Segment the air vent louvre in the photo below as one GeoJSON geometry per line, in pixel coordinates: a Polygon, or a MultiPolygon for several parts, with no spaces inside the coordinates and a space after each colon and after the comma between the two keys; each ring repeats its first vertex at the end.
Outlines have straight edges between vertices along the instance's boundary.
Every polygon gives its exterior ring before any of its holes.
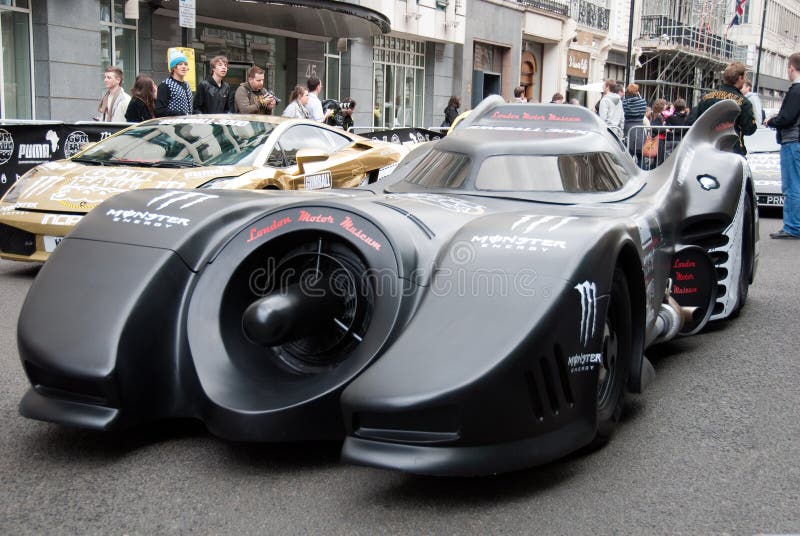
{"type": "Polygon", "coordinates": [[[555,380],[549,361],[543,356],[540,360],[540,367],[542,374],[543,383],[544,383],[551,409],[554,415],[558,415],[560,410],[559,400],[555,388],[555,380]]]}
{"type": "Polygon", "coordinates": [[[531,370],[525,370],[525,378],[528,390],[529,398],[531,404],[531,408],[535,417],[539,421],[544,421],[544,414],[543,405],[539,393],[535,378],[531,370]]]}

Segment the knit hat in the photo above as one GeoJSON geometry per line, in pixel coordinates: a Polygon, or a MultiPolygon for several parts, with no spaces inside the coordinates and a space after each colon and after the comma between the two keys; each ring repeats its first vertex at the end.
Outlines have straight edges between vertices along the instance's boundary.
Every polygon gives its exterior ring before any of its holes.
{"type": "Polygon", "coordinates": [[[188,66],[188,61],[184,54],[179,50],[173,49],[168,52],[168,62],[170,72],[173,68],[181,62],[187,63],[188,66]]]}

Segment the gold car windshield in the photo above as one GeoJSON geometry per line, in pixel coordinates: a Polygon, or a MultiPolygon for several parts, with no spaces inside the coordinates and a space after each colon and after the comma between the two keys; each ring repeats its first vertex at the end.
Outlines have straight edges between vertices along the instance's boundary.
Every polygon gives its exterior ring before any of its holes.
{"type": "Polygon", "coordinates": [[[79,157],[79,161],[115,164],[167,164],[200,166],[219,165],[251,165],[259,148],[263,145],[276,126],[270,123],[232,119],[188,118],[166,118],[157,122],[150,122],[130,129],[120,134],[97,143],[79,157]]]}

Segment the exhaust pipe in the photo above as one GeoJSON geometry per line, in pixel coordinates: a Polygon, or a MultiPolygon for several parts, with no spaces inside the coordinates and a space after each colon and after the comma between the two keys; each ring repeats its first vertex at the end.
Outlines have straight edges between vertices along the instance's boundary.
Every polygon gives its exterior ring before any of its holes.
{"type": "Polygon", "coordinates": [[[664,302],[661,305],[656,322],[656,329],[659,334],[653,343],[658,343],[665,342],[674,338],[681,330],[686,323],[690,323],[694,321],[694,315],[698,309],[698,307],[680,306],[669,293],[671,286],[671,280],[667,287],[667,291],[664,302]]]}

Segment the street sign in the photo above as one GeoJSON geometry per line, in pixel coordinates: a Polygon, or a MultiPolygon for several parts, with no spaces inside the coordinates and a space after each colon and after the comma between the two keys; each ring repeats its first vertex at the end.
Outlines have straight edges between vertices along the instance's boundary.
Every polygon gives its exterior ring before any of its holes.
{"type": "Polygon", "coordinates": [[[196,0],[179,0],[179,26],[185,28],[195,28],[196,26],[195,19],[196,21],[196,0]]]}

